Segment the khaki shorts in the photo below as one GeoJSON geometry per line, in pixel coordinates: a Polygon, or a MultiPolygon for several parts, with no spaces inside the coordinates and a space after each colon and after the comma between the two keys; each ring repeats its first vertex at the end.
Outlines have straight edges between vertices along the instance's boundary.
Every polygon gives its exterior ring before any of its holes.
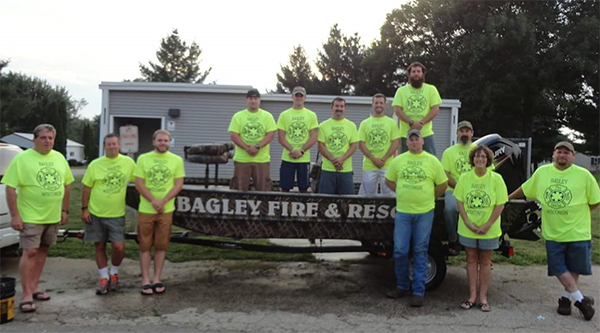
{"type": "Polygon", "coordinates": [[[139,212],[138,215],[138,223],[137,228],[139,245],[141,251],[149,251],[153,245],[156,250],[165,250],[168,248],[170,241],[171,229],[173,212],[160,214],[148,214],[139,212]]]}
{"type": "Polygon", "coordinates": [[[231,181],[230,186],[231,189],[243,191],[248,191],[250,186],[250,179],[252,178],[254,186],[257,191],[272,191],[272,185],[270,177],[270,162],[262,163],[250,163],[234,162],[234,175],[231,181]]]}
{"type": "Polygon", "coordinates": [[[27,223],[23,223],[24,229],[20,233],[20,247],[24,249],[39,248],[41,244],[49,246],[55,244],[58,230],[59,223],[45,224],[27,223]]]}

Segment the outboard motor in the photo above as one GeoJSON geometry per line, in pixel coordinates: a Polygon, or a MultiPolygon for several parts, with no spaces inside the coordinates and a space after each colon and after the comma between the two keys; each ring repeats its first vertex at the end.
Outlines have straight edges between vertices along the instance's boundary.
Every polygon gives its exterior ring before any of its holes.
{"type": "Polygon", "coordinates": [[[473,142],[478,145],[485,145],[492,150],[494,157],[494,161],[495,171],[501,175],[506,183],[507,189],[509,194],[518,188],[523,183],[527,180],[527,168],[524,156],[519,146],[515,143],[496,134],[489,134],[473,142]]]}

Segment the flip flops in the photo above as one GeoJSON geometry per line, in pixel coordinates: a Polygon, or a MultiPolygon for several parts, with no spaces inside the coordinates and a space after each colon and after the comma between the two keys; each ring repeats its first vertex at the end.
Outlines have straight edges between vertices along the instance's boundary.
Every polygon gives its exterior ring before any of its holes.
{"type": "Polygon", "coordinates": [[[154,294],[154,292],[152,287],[150,284],[146,284],[142,286],[140,291],[142,295],[146,296],[150,296],[154,294]]]}
{"type": "Polygon", "coordinates": [[[463,309],[467,309],[467,310],[472,308],[475,304],[475,303],[468,300],[467,300],[462,303],[461,303],[460,307],[463,309]]]}
{"type": "Polygon", "coordinates": [[[161,294],[165,292],[166,290],[166,286],[164,284],[160,283],[156,283],[152,285],[152,288],[153,292],[157,294],[161,294]],[[158,290],[160,288],[163,290],[158,290]]]}
{"type": "Polygon", "coordinates": [[[479,309],[483,312],[490,312],[491,310],[491,308],[489,304],[487,303],[480,303],[479,305],[479,309]]]}
{"type": "Polygon", "coordinates": [[[25,301],[20,303],[19,304],[19,308],[22,313],[29,313],[34,312],[37,310],[33,301],[25,301]],[[25,306],[29,306],[29,308],[25,308],[25,306]]]}
{"type": "Polygon", "coordinates": [[[32,296],[34,300],[41,301],[47,301],[51,299],[51,298],[46,292],[42,292],[41,291],[37,292],[34,292],[32,296]]]}

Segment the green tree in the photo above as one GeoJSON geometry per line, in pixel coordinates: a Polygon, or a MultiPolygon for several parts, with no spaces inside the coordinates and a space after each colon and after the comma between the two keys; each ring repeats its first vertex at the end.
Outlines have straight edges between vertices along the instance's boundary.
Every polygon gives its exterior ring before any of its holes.
{"type": "MultiPolygon", "coordinates": [[[[212,69],[212,67],[205,71],[201,71],[199,58],[202,51],[197,43],[193,42],[189,45],[180,38],[176,28],[171,34],[161,40],[160,47],[156,54],[159,64],[151,62],[146,66],[140,63],[139,68],[144,81],[155,82],[174,82],[203,83],[206,78],[212,69]]],[[[133,80],[138,81],[139,79],[133,80]]]]}
{"type": "Polygon", "coordinates": [[[281,65],[281,74],[276,74],[278,82],[276,86],[276,92],[281,93],[291,93],[292,89],[297,86],[302,86],[306,88],[309,93],[315,93],[318,89],[320,82],[312,70],[305,51],[301,45],[294,47],[293,53],[289,57],[289,64],[285,66],[281,65]]]}

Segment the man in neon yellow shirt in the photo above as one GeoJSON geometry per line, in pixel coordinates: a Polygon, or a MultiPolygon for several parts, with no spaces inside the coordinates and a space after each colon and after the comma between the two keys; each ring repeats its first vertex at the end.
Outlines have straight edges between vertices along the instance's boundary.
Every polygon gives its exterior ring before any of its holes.
{"type": "Polygon", "coordinates": [[[439,112],[439,107],[442,101],[436,87],[424,82],[426,69],[424,65],[418,62],[414,62],[407,67],[408,84],[397,89],[392,105],[395,109],[395,112],[400,121],[401,151],[406,153],[407,149],[407,133],[409,129],[417,129],[422,133],[424,140],[424,150],[436,156],[435,146],[433,138],[432,122],[439,112]]]}
{"type": "Polygon", "coordinates": [[[352,156],[356,150],[359,139],[358,132],[354,123],[345,118],[346,104],[344,98],[336,97],[332,102],[331,106],[333,117],[325,121],[319,126],[318,137],[318,147],[319,151],[323,157],[323,161],[321,175],[319,183],[319,193],[328,194],[355,194],[354,189],[352,166],[352,156]]]}
{"type": "Polygon", "coordinates": [[[372,115],[361,123],[359,129],[359,148],[363,153],[363,173],[362,182],[359,191],[359,195],[366,196],[374,196],[378,194],[378,186],[379,184],[381,194],[385,196],[393,196],[396,194],[385,185],[385,174],[392,161],[392,157],[398,149],[400,136],[397,122],[384,114],[387,99],[384,94],[378,93],[372,97],[372,115]]]}
{"type": "Polygon", "coordinates": [[[445,194],[444,217],[447,229],[449,245],[448,246],[448,252],[453,255],[458,254],[458,236],[457,232],[458,220],[458,214],[457,201],[453,193],[457,181],[461,174],[468,172],[472,169],[469,159],[469,152],[477,146],[471,141],[474,133],[472,124],[466,120],[458,123],[457,137],[458,139],[456,144],[446,149],[443,153],[441,161],[445,172],[448,178],[448,187],[445,194]]]}
{"type": "Polygon", "coordinates": [[[45,292],[39,291],[39,282],[50,246],[55,243],[58,226],[66,224],[68,220],[69,210],[70,184],[74,179],[65,157],[53,149],[56,132],[55,128],[49,124],[41,124],[34,129],[34,147],[15,156],[11,162],[2,179],[2,183],[6,185],[6,198],[11,217],[11,225],[14,230],[20,231],[20,245],[23,250],[19,265],[22,287],[22,295],[19,307],[22,312],[32,312],[37,311],[33,300],[44,301],[49,300],[50,296],[45,292]]]}
{"type": "Polygon", "coordinates": [[[578,308],[586,320],[591,320],[595,313],[593,297],[583,295],[579,290],[577,284],[580,275],[591,275],[591,211],[600,205],[600,190],[597,182],[588,170],[573,164],[575,153],[574,147],[571,143],[564,141],[556,144],[553,154],[553,164],[545,165],[537,169],[529,180],[516,190],[510,194],[509,199],[525,197],[538,200],[542,206],[542,234],[546,242],[546,248],[548,264],[548,276],[556,276],[564,289],[563,296],[559,298],[557,312],[562,315],[571,315],[571,300],[575,301],[574,305],[578,308]]]}
{"type": "Polygon", "coordinates": [[[130,157],[119,154],[120,148],[119,136],[113,132],[104,137],[105,156],[94,160],[89,165],[83,178],[82,205],[81,219],[86,224],[85,241],[94,242],[96,263],[99,271],[99,286],[96,291],[96,295],[103,295],[109,291],[117,291],[119,282],[119,268],[124,256],[125,210],[125,197],[128,182],[135,180],[134,173],[135,163],[130,157]],[[108,269],[108,263],[106,253],[106,244],[109,240],[112,245],[112,253],[110,275],[108,269]]]}
{"type": "Polygon", "coordinates": [[[274,138],[277,126],[271,113],[267,111],[260,109],[260,94],[257,89],[252,89],[247,92],[246,99],[247,108],[236,113],[233,116],[228,129],[231,139],[236,145],[235,153],[233,158],[234,162],[234,175],[231,181],[231,189],[243,191],[248,191],[251,177],[257,191],[269,191],[272,189],[270,175],[270,143],[274,138]]]}
{"type": "Polygon", "coordinates": [[[278,132],[278,141],[283,147],[282,161],[280,169],[280,184],[282,192],[289,192],[294,186],[294,179],[297,180],[298,188],[301,193],[306,193],[309,186],[310,148],[314,145],[317,140],[318,122],[316,113],[304,107],[306,96],[306,91],[304,87],[298,86],[292,90],[293,107],[288,109],[281,113],[277,122],[278,132]]]}
{"type": "Polygon", "coordinates": [[[142,276],[142,286],[141,291],[142,295],[151,295],[155,293],[162,293],[166,291],[165,285],[161,283],[161,276],[167,249],[169,245],[173,213],[175,209],[174,200],[183,187],[185,172],[182,158],[168,151],[172,137],[168,131],[160,129],[153,134],[153,151],[140,155],[134,172],[136,188],[140,194],[140,200],[138,218],[138,237],[140,249],[140,264],[142,276]],[[152,285],[150,285],[150,278],[149,271],[151,260],[151,249],[153,245],[155,249],[154,256],[154,272],[152,285]]]}
{"type": "Polygon", "coordinates": [[[398,298],[411,295],[410,307],[423,307],[428,256],[428,246],[434,217],[435,199],[443,193],[447,186],[447,178],[440,162],[435,156],[423,151],[424,140],[419,130],[413,129],[408,132],[408,145],[409,151],[400,155],[393,160],[386,174],[386,185],[397,193],[394,235],[394,255],[396,279],[396,289],[386,295],[390,298],[398,298]],[[413,275],[411,284],[409,277],[409,255],[412,251],[413,258],[413,275]]]}

